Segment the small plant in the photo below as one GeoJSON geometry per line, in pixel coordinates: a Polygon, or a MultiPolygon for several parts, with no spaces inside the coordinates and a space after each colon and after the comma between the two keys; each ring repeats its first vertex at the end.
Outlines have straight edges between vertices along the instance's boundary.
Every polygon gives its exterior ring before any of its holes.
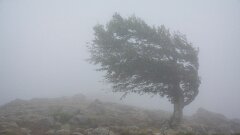
{"type": "Polygon", "coordinates": [[[54,120],[59,121],[59,122],[64,124],[68,122],[73,116],[73,115],[66,112],[55,112],[53,115],[54,120]]]}

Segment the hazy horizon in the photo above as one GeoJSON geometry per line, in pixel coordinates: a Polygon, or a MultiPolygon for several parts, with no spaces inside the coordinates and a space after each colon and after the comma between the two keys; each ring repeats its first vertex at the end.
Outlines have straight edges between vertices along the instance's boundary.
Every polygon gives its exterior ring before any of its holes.
{"type": "Polygon", "coordinates": [[[86,47],[86,42],[93,40],[93,27],[97,24],[104,24],[109,21],[116,11],[124,17],[135,15],[143,19],[147,24],[157,26],[164,25],[172,31],[179,31],[187,36],[187,39],[196,47],[200,49],[199,57],[201,84],[198,95],[192,103],[184,108],[184,114],[192,114],[200,107],[222,114],[230,118],[240,118],[240,78],[240,24],[240,1],[236,0],[224,1],[225,0],[199,1],[165,1],[151,0],[147,1],[107,0],[102,1],[62,0],[39,1],[25,0],[20,1],[14,0],[0,0],[0,7],[0,99],[0,105],[4,104],[16,98],[25,99],[29,99],[39,97],[51,97],[70,96],[79,93],[89,96],[110,101],[126,103],[142,107],[155,109],[172,110],[172,105],[165,99],[158,97],[131,95],[127,96],[124,100],[120,101],[121,94],[112,93],[109,89],[109,85],[101,82],[103,79],[103,73],[95,71],[97,67],[88,63],[86,59],[90,57],[86,47]]]}

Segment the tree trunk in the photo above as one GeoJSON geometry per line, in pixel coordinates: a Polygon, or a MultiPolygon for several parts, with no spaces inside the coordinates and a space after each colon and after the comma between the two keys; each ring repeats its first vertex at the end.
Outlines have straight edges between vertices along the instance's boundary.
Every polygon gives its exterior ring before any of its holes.
{"type": "Polygon", "coordinates": [[[176,127],[181,124],[183,117],[183,109],[184,105],[183,107],[183,102],[179,101],[180,102],[175,102],[174,105],[174,110],[171,122],[171,126],[174,127],[176,127]]]}
{"type": "Polygon", "coordinates": [[[177,97],[175,98],[174,105],[174,110],[171,120],[171,125],[173,128],[178,126],[182,123],[183,115],[184,102],[184,98],[181,91],[179,87],[175,87],[177,88],[176,91],[176,95],[177,97]]]}

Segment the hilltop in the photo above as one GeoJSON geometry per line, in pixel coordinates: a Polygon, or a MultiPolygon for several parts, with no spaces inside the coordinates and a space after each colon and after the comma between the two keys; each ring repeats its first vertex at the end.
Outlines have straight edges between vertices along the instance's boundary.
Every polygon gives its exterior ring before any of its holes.
{"type": "Polygon", "coordinates": [[[164,130],[166,122],[171,117],[171,113],[161,110],[149,110],[131,106],[109,102],[103,102],[99,100],[90,100],[81,94],[70,97],[50,98],[42,98],[27,100],[16,99],[0,107],[0,134],[3,135],[148,135],[173,134],[196,134],[200,135],[209,134],[229,134],[240,133],[240,119],[235,119],[231,120],[220,114],[211,112],[201,108],[197,112],[191,116],[185,117],[183,126],[176,130],[164,130]]]}

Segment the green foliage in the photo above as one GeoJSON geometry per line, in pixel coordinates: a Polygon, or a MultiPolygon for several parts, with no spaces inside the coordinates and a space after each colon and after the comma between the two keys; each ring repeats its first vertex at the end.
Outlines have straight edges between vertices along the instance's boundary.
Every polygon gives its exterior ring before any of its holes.
{"type": "Polygon", "coordinates": [[[91,55],[90,62],[100,65],[99,71],[106,71],[105,79],[113,84],[114,92],[123,92],[126,94],[132,92],[141,94],[150,93],[154,95],[158,94],[161,96],[166,96],[173,104],[180,96],[184,98],[184,106],[192,102],[198,93],[198,89],[200,82],[198,74],[198,49],[195,48],[189,43],[184,35],[179,33],[172,33],[167,29],[163,25],[159,27],[152,27],[148,25],[142,20],[134,16],[127,18],[123,18],[118,14],[114,14],[112,19],[105,25],[98,25],[94,27],[95,35],[94,40],[90,43],[89,48],[91,55]]]}
{"type": "Polygon", "coordinates": [[[69,113],[71,112],[64,111],[63,112],[61,107],[57,107],[59,108],[53,108],[53,112],[49,115],[52,116],[54,120],[59,122],[63,124],[67,123],[75,114],[69,113]]]}
{"type": "Polygon", "coordinates": [[[57,112],[53,114],[53,118],[57,121],[61,122],[62,123],[67,123],[73,116],[71,114],[64,112],[57,112]]]}

